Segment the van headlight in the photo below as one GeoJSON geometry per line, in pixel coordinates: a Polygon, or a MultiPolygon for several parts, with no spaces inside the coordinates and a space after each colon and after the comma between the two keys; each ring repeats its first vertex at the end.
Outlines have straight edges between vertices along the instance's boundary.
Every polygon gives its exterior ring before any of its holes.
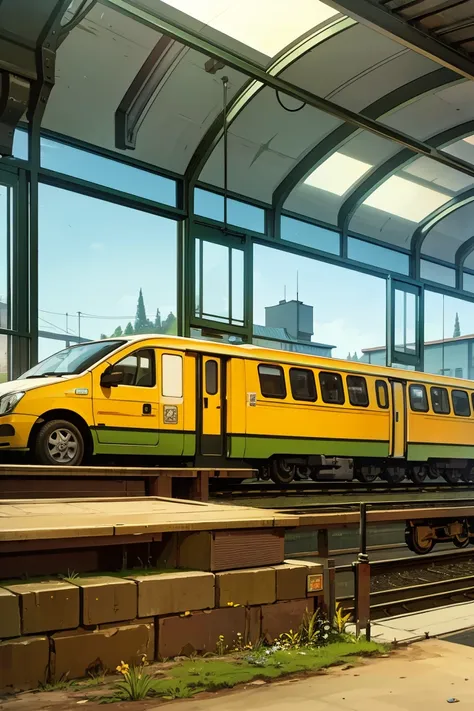
{"type": "Polygon", "coordinates": [[[26,394],[23,392],[17,392],[8,394],[0,398],[0,416],[3,415],[10,414],[15,408],[18,403],[23,397],[26,394]]]}

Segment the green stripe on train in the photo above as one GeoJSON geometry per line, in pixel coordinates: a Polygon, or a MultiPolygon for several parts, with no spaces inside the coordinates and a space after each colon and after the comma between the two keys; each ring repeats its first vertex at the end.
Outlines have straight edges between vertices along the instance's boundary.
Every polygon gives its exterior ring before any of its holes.
{"type": "Polygon", "coordinates": [[[100,430],[101,438],[107,438],[108,442],[99,442],[97,430],[91,429],[95,454],[106,454],[176,456],[194,456],[196,443],[196,437],[194,433],[174,432],[158,432],[139,430],[126,430],[114,429],[109,430],[105,428],[100,430]]]}
{"type": "Polygon", "coordinates": [[[445,444],[415,443],[417,444],[408,444],[407,451],[407,459],[411,461],[426,461],[429,459],[474,459],[474,446],[465,445],[445,444]]]}
{"type": "Polygon", "coordinates": [[[386,458],[389,454],[389,443],[385,441],[362,442],[355,440],[330,440],[311,438],[274,438],[270,436],[260,437],[245,437],[245,435],[229,435],[231,442],[230,451],[232,456],[243,451],[242,443],[245,442],[245,458],[252,459],[265,459],[277,454],[321,455],[332,456],[363,457],[379,457],[386,458]]]}

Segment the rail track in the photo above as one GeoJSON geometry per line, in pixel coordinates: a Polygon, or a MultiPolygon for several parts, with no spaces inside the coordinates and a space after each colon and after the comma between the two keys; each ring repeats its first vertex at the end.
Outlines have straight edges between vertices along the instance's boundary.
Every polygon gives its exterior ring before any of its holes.
{"type": "MultiPolygon", "coordinates": [[[[370,608],[372,621],[387,617],[430,609],[449,604],[474,600],[474,549],[447,551],[421,559],[417,557],[404,557],[396,559],[375,561],[371,563],[371,577],[370,608]]],[[[336,598],[349,613],[354,611],[354,595],[345,595],[336,598]]],[[[352,573],[353,569],[352,565],[340,565],[335,568],[337,581],[337,575],[352,573]]]]}
{"type": "Polygon", "coordinates": [[[474,484],[466,484],[462,482],[453,485],[442,482],[431,482],[420,485],[414,484],[409,482],[391,485],[382,482],[371,484],[362,484],[358,482],[297,482],[287,485],[284,489],[277,487],[272,483],[259,482],[253,483],[241,483],[237,485],[230,480],[224,481],[217,479],[212,482],[210,493],[213,498],[252,498],[257,496],[262,498],[295,497],[319,493],[329,495],[335,494],[347,496],[355,494],[379,494],[408,493],[418,494],[423,493],[470,492],[474,495],[474,484]]]}

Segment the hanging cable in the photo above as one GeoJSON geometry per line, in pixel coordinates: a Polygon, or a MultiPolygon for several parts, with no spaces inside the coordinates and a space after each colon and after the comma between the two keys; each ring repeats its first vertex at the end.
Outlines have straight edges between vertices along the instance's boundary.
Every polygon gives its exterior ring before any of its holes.
{"type": "Polygon", "coordinates": [[[228,175],[228,143],[227,120],[227,105],[228,83],[228,76],[222,77],[223,89],[223,150],[224,154],[223,163],[224,176],[223,174],[224,192],[224,230],[227,230],[228,215],[227,208],[228,175]]]}
{"type": "Polygon", "coordinates": [[[284,105],[280,97],[279,91],[275,90],[277,100],[281,107],[286,111],[293,113],[297,112],[303,109],[306,105],[305,101],[299,107],[295,108],[290,108],[284,105]]]}

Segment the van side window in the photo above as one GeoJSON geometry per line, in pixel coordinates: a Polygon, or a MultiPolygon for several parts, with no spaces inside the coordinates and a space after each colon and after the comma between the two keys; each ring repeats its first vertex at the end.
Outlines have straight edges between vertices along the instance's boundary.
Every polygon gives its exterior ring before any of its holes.
{"type": "Polygon", "coordinates": [[[454,413],[458,416],[469,417],[471,413],[471,410],[468,396],[465,391],[457,390],[452,390],[451,397],[452,395],[452,400],[454,413]]]}
{"type": "Polygon", "coordinates": [[[387,409],[389,406],[388,394],[388,390],[386,382],[381,380],[377,380],[375,385],[376,389],[377,405],[378,403],[379,408],[383,409],[387,409]]]}
{"type": "Polygon", "coordinates": [[[349,375],[347,377],[347,385],[350,404],[354,406],[365,407],[369,406],[369,400],[366,381],[364,377],[349,375]]]}
{"type": "Polygon", "coordinates": [[[336,373],[320,372],[319,375],[319,379],[323,401],[327,403],[338,404],[344,404],[345,399],[341,375],[336,373]]]}
{"type": "Polygon", "coordinates": [[[153,349],[143,349],[127,356],[113,366],[113,372],[123,372],[123,385],[143,387],[152,387],[156,384],[155,367],[155,355],[153,349]]]}
{"type": "Polygon", "coordinates": [[[205,377],[206,393],[209,395],[213,395],[217,394],[218,390],[218,368],[216,360],[207,360],[205,364],[205,377]]]}
{"type": "Polygon", "coordinates": [[[311,370],[299,368],[290,368],[289,374],[292,396],[294,400],[311,401],[316,401],[317,397],[315,380],[313,372],[311,370]]]}
{"type": "Polygon", "coordinates": [[[286,397],[286,387],[283,369],[279,366],[259,364],[258,370],[261,392],[264,397],[283,399],[286,397]]]}
{"type": "Polygon", "coordinates": [[[429,409],[428,404],[426,389],[424,385],[410,385],[409,390],[410,402],[411,410],[417,412],[428,412],[429,409]]]}
{"type": "Polygon", "coordinates": [[[183,363],[181,355],[169,354],[162,354],[162,395],[165,397],[174,397],[179,398],[183,396],[183,363]]]}
{"type": "Polygon", "coordinates": [[[437,414],[450,414],[450,406],[448,392],[446,388],[436,387],[431,387],[431,399],[432,407],[433,411],[437,414]]]}

